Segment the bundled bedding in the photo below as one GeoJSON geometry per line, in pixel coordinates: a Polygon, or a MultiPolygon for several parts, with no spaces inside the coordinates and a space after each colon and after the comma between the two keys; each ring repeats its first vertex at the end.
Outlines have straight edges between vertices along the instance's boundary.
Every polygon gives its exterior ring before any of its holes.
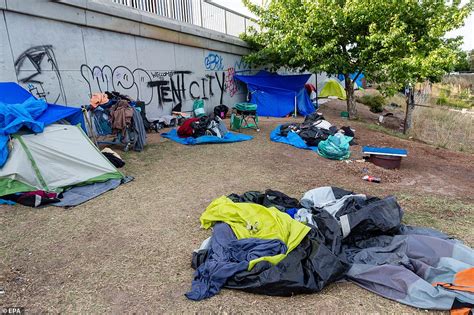
{"type": "Polygon", "coordinates": [[[207,116],[203,116],[198,118],[190,118],[184,121],[182,125],[177,129],[172,129],[167,133],[163,133],[162,137],[169,139],[182,144],[189,145],[212,143],[229,143],[250,140],[254,137],[243,134],[237,134],[229,132],[223,120],[218,115],[212,118],[207,116]]]}
{"type": "Polygon", "coordinates": [[[354,143],[353,139],[355,135],[354,130],[346,126],[338,128],[325,119],[320,113],[314,113],[305,117],[304,123],[288,123],[279,126],[272,131],[270,138],[273,141],[288,144],[298,148],[312,150],[319,153],[319,155],[329,159],[335,159],[339,160],[346,159],[350,156],[350,151],[349,146],[354,143]]]}
{"type": "Polygon", "coordinates": [[[186,295],[191,300],[201,300],[217,294],[221,288],[232,288],[265,295],[289,296],[302,293],[316,293],[327,285],[338,280],[347,280],[384,297],[418,308],[444,310],[468,310],[474,306],[474,250],[434,229],[402,225],[403,211],[393,196],[382,198],[360,194],[334,187],[320,187],[309,191],[299,200],[277,191],[269,190],[264,192],[250,191],[241,195],[233,194],[215,199],[201,215],[201,226],[206,229],[213,227],[212,236],[193,253],[192,265],[196,270],[191,289],[186,295]]]}

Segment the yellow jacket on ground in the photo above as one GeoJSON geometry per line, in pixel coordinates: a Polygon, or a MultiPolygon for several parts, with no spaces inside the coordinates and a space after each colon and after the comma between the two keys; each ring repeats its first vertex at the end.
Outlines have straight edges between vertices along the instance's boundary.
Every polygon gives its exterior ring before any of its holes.
{"type": "Polygon", "coordinates": [[[229,224],[238,239],[249,238],[272,239],[278,239],[282,241],[286,244],[288,249],[286,254],[282,254],[263,257],[250,261],[249,266],[250,271],[255,264],[263,260],[276,264],[285,258],[287,254],[297,247],[310,230],[307,226],[293,219],[288,215],[273,207],[268,208],[258,204],[250,203],[235,203],[225,196],[223,196],[214,200],[207,208],[200,218],[201,226],[206,229],[211,227],[218,222],[223,222],[229,224]]]}

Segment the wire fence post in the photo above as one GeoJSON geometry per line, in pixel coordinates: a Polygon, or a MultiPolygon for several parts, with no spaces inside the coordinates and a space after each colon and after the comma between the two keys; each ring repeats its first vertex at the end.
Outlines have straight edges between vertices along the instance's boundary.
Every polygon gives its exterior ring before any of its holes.
{"type": "Polygon", "coordinates": [[[224,11],[224,22],[225,30],[225,34],[228,34],[227,25],[227,11],[224,11]]]}
{"type": "Polygon", "coordinates": [[[200,26],[204,28],[203,13],[203,9],[202,0],[199,1],[200,7],[200,18],[201,16],[200,26]]]}

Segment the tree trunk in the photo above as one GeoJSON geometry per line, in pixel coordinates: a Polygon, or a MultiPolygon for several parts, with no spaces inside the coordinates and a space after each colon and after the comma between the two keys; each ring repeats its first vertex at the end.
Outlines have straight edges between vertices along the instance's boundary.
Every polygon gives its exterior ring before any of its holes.
{"type": "Polygon", "coordinates": [[[410,87],[406,96],[406,102],[407,106],[406,110],[406,114],[404,122],[404,129],[402,133],[407,134],[412,125],[412,117],[413,111],[415,107],[414,96],[414,88],[410,87]]]}
{"type": "Polygon", "coordinates": [[[347,111],[349,114],[349,119],[356,119],[357,117],[357,112],[354,94],[354,84],[349,75],[350,74],[344,74],[345,82],[345,88],[347,99],[347,111]]]}

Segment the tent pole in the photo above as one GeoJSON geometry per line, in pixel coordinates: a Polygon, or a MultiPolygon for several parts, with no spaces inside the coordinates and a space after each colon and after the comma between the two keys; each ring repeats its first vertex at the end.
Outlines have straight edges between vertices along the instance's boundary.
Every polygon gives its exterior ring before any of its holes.
{"type": "Polygon", "coordinates": [[[93,141],[96,147],[97,146],[98,148],[98,143],[95,132],[94,131],[92,125],[92,123],[87,113],[87,109],[83,106],[82,105],[82,110],[83,116],[85,120],[93,141]]]}
{"type": "Polygon", "coordinates": [[[297,97],[295,93],[294,106],[294,116],[296,119],[297,115],[297,97]]]}

